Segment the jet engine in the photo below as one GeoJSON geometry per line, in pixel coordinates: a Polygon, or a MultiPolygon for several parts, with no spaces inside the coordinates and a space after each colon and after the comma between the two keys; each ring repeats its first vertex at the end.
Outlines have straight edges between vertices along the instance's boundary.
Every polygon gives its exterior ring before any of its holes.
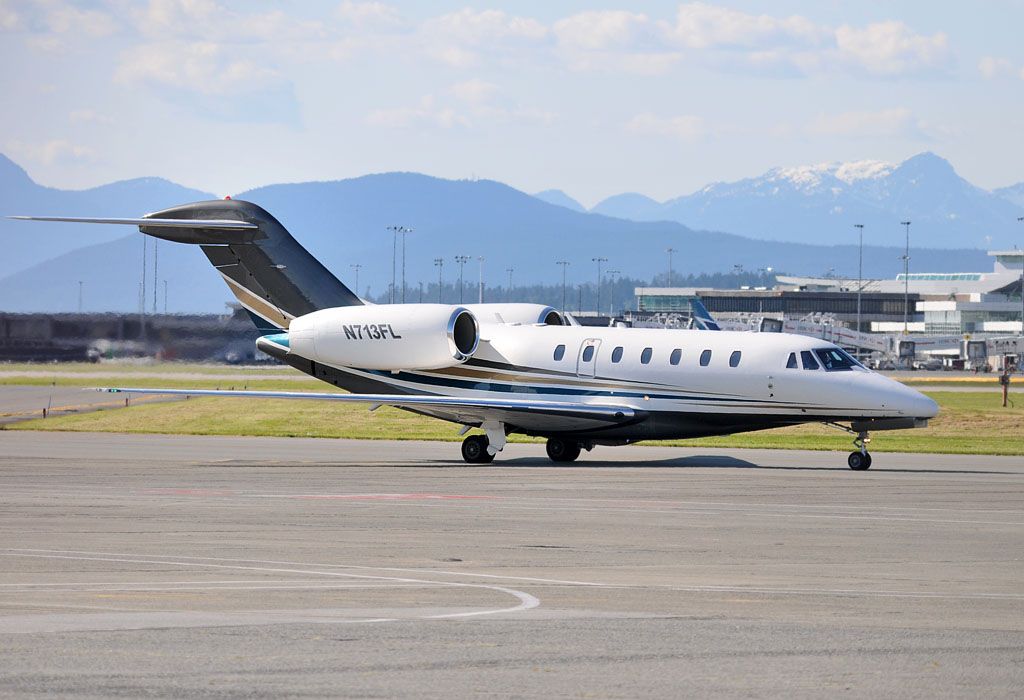
{"type": "Polygon", "coordinates": [[[451,367],[465,362],[476,352],[480,339],[479,325],[473,314],[464,307],[435,304],[401,304],[397,305],[365,305],[324,309],[293,319],[286,334],[289,352],[321,363],[377,370],[432,369],[451,367]]]}
{"type": "Polygon", "coordinates": [[[517,323],[527,325],[537,324],[548,325],[568,325],[560,312],[550,306],[527,303],[488,303],[484,304],[469,304],[465,305],[476,317],[482,324],[499,323],[517,323]]]}

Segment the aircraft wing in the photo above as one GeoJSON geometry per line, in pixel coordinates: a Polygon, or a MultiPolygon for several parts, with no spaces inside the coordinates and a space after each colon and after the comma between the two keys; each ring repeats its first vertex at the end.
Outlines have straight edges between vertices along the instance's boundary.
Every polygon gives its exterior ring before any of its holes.
{"type": "Polygon", "coordinates": [[[369,404],[372,409],[384,405],[410,409],[463,424],[475,425],[488,421],[498,421],[524,429],[550,432],[583,431],[607,427],[611,425],[634,423],[646,417],[646,412],[621,405],[601,405],[555,401],[491,398],[476,398],[424,395],[376,394],[350,394],[307,392],[232,390],[141,388],[120,387],[98,389],[105,392],[162,395],[205,396],[332,401],[336,402],[369,404]]]}

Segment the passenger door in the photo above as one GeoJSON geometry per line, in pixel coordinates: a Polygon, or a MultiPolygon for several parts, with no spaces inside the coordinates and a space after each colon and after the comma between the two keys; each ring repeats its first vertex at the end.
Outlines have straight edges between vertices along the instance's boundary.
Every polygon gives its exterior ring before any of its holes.
{"type": "Polygon", "coordinates": [[[577,376],[594,378],[596,371],[597,352],[601,341],[598,339],[585,339],[582,344],[579,352],[577,366],[577,376]]]}

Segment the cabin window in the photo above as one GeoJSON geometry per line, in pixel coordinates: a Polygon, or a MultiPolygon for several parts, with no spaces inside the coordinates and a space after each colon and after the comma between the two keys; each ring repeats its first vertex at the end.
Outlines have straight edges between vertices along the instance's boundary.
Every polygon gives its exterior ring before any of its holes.
{"type": "Polygon", "coordinates": [[[729,366],[735,368],[740,364],[741,356],[741,351],[733,351],[730,356],[729,361],[729,366]]]}
{"type": "Polygon", "coordinates": [[[820,367],[810,351],[801,351],[800,355],[803,369],[808,370],[816,370],[820,367]]]}
{"type": "Polygon", "coordinates": [[[582,361],[586,363],[590,363],[593,358],[595,350],[594,346],[590,345],[585,348],[582,354],[582,361]]]}
{"type": "Polygon", "coordinates": [[[553,355],[553,359],[556,361],[561,361],[564,356],[566,348],[564,344],[559,344],[555,349],[553,355]]]}
{"type": "Polygon", "coordinates": [[[798,368],[797,357],[795,352],[791,352],[789,355],[786,366],[786,368],[791,369],[798,368]]]}
{"type": "Polygon", "coordinates": [[[680,348],[676,348],[671,352],[670,357],[670,364],[674,366],[679,364],[681,359],[681,354],[682,352],[680,348]]]}
{"type": "Polygon", "coordinates": [[[708,366],[711,360],[712,355],[712,351],[710,349],[706,349],[701,353],[699,362],[701,366],[708,366]]]}
{"type": "Polygon", "coordinates": [[[614,348],[611,354],[611,363],[619,363],[622,358],[624,350],[622,346],[619,346],[614,348]]]}
{"type": "Polygon", "coordinates": [[[827,372],[839,371],[851,371],[859,363],[844,351],[837,348],[826,348],[813,351],[814,352],[827,372]]]}
{"type": "Polygon", "coordinates": [[[648,347],[643,350],[641,354],[641,364],[649,364],[651,360],[653,352],[652,348],[648,347]]]}

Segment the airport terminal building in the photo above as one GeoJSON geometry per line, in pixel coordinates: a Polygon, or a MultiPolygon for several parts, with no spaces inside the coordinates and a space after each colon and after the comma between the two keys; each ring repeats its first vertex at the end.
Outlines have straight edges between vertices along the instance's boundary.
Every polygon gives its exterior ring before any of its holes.
{"type": "MultiPolygon", "coordinates": [[[[992,272],[930,273],[912,273],[887,280],[864,280],[861,294],[860,331],[882,333],[904,331],[904,310],[907,314],[907,330],[912,333],[943,334],[991,333],[1021,335],[1024,310],[1021,297],[1024,250],[990,251],[995,260],[992,272]]],[[[857,280],[848,278],[779,276],[775,288],[746,288],[735,290],[684,288],[636,288],[637,312],[641,315],[664,315],[689,312],[691,300],[699,299],[714,317],[742,322],[755,318],[814,320],[826,319],[853,329],[857,326],[857,280]]]]}

